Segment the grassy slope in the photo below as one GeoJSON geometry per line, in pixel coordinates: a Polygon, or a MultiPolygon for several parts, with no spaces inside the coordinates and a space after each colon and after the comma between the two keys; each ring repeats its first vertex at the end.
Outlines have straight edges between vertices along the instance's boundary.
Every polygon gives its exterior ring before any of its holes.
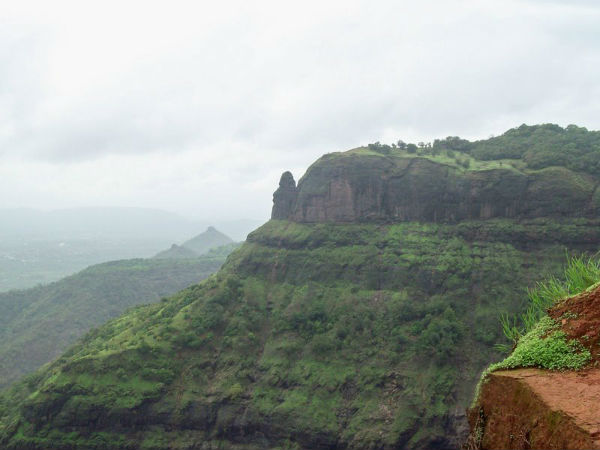
{"type": "Polygon", "coordinates": [[[163,296],[172,294],[215,273],[225,260],[226,255],[215,253],[200,258],[183,260],[148,260],[140,259],[116,261],[92,266],[76,274],[50,284],[20,291],[11,291],[0,295],[0,388],[58,356],[89,329],[121,314],[129,307],[158,300],[163,296]]]}
{"type": "Polygon", "coordinates": [[[500,311],[522,309],[523,289],[545,275],[557,273],[564,259],[564,247],[592,249],[587,242],[598,242],[598,225],[575,220],[565,224],[545,219],[518,224],[504,219],[451,226],[408,223],[393,225],[303,225],[273,220],[251,235],[247,243],[231,255],[222,272],[164,302],[136,308],[91,333],[56,362],[4,393],[0,405],[0,443],[7,448],[97,448],[190,448],[201,443],[217,448],[257,449],[262,448],[448,448],[455,418],[464,411],[481,369],[495,357],[491,346],[501,338],[497,318],[500,311]]]}

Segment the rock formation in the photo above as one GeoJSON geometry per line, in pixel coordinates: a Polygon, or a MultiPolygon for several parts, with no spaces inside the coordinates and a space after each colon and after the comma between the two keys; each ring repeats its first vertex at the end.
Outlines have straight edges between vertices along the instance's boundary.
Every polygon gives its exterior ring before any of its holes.
{"type": "Polygon", "coordinates": [[[300,222],[410,221],[455,223],[464,220],[499,218],[571,217],[596,216],[600,210],[600,196],[597,191],[598,180],[593,176],[575,172],[563,167],[552,167],[535,171],[521,171],[507,164],[486,170],[466,170],[421,157],[375,156],[356,151],[343,154],[327,154],[311,166],[296,188],[289,172],[283,174],[279,188],[274,196],[273,219],[288,219],[300,222]]]}
{"type": "Polygon", "coordinates": [[[297,190],[295,181],[292,174],[288,171],[287,171],[282,174],[279,184],[279,188],[274,192],[273,199],[272,218],[284,220],[288,218],[292,215],[297,199],[297,190]]]}

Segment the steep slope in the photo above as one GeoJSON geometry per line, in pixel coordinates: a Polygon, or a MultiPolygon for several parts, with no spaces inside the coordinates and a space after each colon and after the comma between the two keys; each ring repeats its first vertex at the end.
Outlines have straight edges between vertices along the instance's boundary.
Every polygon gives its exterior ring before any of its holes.
{"type": "Polygon", "coordinates": [[[348,152],[325,155],[309,169],[296,188],[289,172],[282,178],[280,187],[275,196],[274,217],[302,222],[411,221],[454,223],[462,221],[497,218],[582,217],[596,217],[600,210],[600,196],[596,195],[598,179],[592,175],[575,172],[563,167],[550,167],[538,170],[532,170],[509,164],[511,161],[473,161],[469,169],[454,164],[443,155],[420,155],[399,151],[383,155],[366,148],[359,148],[348,152]]]}
{"type": "Polygon", "coordinates": [[[215,273],[225,260],[226,255],[212,254],[191,260],[147,260],[141,259],[114,261],[90,267],[76,274],[54,283],[25,290],[0,294],[0,388],[4,387],[25,373],[30,372],[58,356],[91,328],[119,315],[132,306],[155,301],[166,295],[170,295],[215,273]]]}
{"type": "MultiPolygon", "coordinates": [[[[580,348],[575,355],[585,356],[584,370],[552,371],[547,369],[533,368],[495,371],[486,376],[476,405],[471,409],[470,418],[472,432],[469,441],[471,448],[552,449],[600,449],[600,371],[598,367],[600,360],[600,286],[563,301],[549,311],[549,316],[556,324],[555,329],[562,333],[573,348],[580,348]]],[[[545,345],[544,353],[549,354],[556,353],[556,343],[552,343],[549,334],[540,341],[545,345]]]]}
{"type": "Polygon", "coordinates": [[[547,274],[557,273],[563,262],[565,247],[573,251],[596,251],[600,246],[600,230],[594,202],[595,178],[563,168],[534,169],[505,162],[475,160],[468,154],[459,156],[472,162],[459,166],[446,154],[411,154],[403,150],[381,151],[364,148],[320,158],[297,185],[290,174],[284,174],[274,198],[273,220],[256,230],[215,276],[160,303],[136,308],[93,332],[55,362],[3,394],[0,406],[0,445],[9,449],[207,448],[260,449],[370,449],[458,447],[465,437],[465,410],[481,370],[497,356],[491,348],[501,335],[497,322],[499,312],[523,309],[524,288],[547,274]],[[437,195],[448,191],[455,214],[437,195]]]}
{"type": "Polygon", "coordinates": [[[201,255],[209,251],[210,249],[233,243],[233,240],[210,225],[206,231],[184,242],[181,246],[191,250],[197,254],[201,255]]]}

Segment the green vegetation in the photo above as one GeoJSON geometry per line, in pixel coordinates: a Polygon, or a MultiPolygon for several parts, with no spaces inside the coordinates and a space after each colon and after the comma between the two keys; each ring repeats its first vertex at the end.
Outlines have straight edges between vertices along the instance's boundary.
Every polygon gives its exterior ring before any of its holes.
{"type": "Polygon", "coordinates": [[[496,319],[500,311],[524,309],[524,289],[544,274],[557,274],[564,254],[564,246],[582,248],[597,227],[593,222],[537,220],[517,224],[508,220],[489,220],[450,225],[409,223],[389,224],[300,224],[284,221],[271,221],[249,236],[248,242],[232,254],[220,273],[159,303],[135,308],[90,333],[55,362],[17,384],[0,396],[0,445],[4,448],[47,448],[51,445],[93,449],[112,448],[104,439],[119,443],[118,448],[191,448],[199,443],[226,448],[312,448],[339,445],[355,448],[426,448],[438,441],[451,446],[452,432],[447,426],[467,404],[480,370],[497,356],[492,347],[502,336],[496,319]]]}
{"type": "Polygon", "coordinates": [[[217,274],[158,303],[134,308],[89,333],[61,357],[0,394],[0,447],[5,448],[152,449],[235,448],[240,450],[338,448],[354,449],[453,448],[460,446],[459,428],[480,371],[500,356],[493,345],[503,337],[497,318],[501,312],[525,312],[516,319],[504,319],[505,331],[515,328],[522,336],[516,351],[502,364],[553,367],[581,367],[589,356],[547,319],[532,327],[549,298],[591,282],[595,268],[582,276],[581,267],[573,270],[571,286],[553,282],[538,287],[527,300],[526,288],[560,272],[565,252],[587,254],[598,251],[600,228],[596,213],[600,200],[595,177],[569,170],[597,153],[593,135],[584,130],[546,125],[514,129],[499,137],[473,143],[454,137],[431,144],[375,144],[347,152],[326,155],[310,168],[296,190],[291,179],[278,217],[293,217],[300,222],[272,220],[248,236],[217,274]],[[568,159],[536,159],[527,152],[539,137],[556,143],[564,133],[572,133],[575,150],[567,150],[568,159]],[[514,200],[526,194],[525,203],[514,200]]]}
{"type": "Polygon", "coordinates": [[[230,246],[198,258],[183,260],[157,260],[139,259],[115,261],[93,266],[57,282],[47,285],[20,291],[12,291],[0,294],[0,388],[4,387],[22,375],[35,369],[57,357],[89,329],[121,314],[129,307],[155,301],[166,295],[170,295],[205,278],[218,270],[231,250],[230,246]]]}
{"type": "Polygon", "coordinates": [[[185,259],[198,257],[199,255],[215,256],[219,255],[226,256],[232,251],[240,245],[240,243],[236,243],[230,238],[213,227],[209,227],[206,231],[183,243],[181,246],[174,244],[168,249],[160,252],[153,257],[157,259],[185,259]]]}
{"type": "MultiPolygon", "coordinates": [[[[501,314],[501,323],[504,335],[511,343],[513,348],[517,346],[521,338],[539,325],[539,320],[545,317],[548,309],[559,301],[584,291],[600,282],[600,261],[594,258],[579,257],[567,258],[567,264],[562,278],[551,277],[543,282],[539,282],[534,289],[528,291],[528,298],[530,303],[524,312],[517,315],[501,314]]],[[[497,348],[505,350],[509,348],[503,344],[497,348]]]]}
{"type": "Polygon", "coordinates": [[[536,367],[553,370],[576,370],[582,368],[591,358],[591,353],[575,340],[567,340],[564,332],[560,331],[557,322],[546,315],[540,319],[526,335],[522,336],[513,352],[504,361],[490,365],[489,372],[496,370],[523,367],[536,367]]]}
{"type": "Polygon", "coordinates": [[[375,143],[368,146],[369,150],[385,155],[402,154],[409,156],[422,156],[446,162],[452,165],[473,169],[482,168],[481,164],[487,161],[506,167],[525,168],[536,170],[554,166],[562,166],[572,170],[596,174],[600,171],[600,131],[589,131],[585,128],[572,125],[563,128],[554,124],[544,124],[531,126],[523,125],[509,130],[500,136],[472,142],[458,137],[449,137],[426,144],[405,144],[401,141],[390,145],[375,143]]]}
{"type": "Polygon", "coordinates": [[[211,226],[204,232],[186,241],[181,246],[188,249],[199,255],[203,255],[212,249],[222,246],[231,245],[235,245],[232,239],[226,235],[220,232],[211,226]]]}
{"type": "MultiPolygon", "coordinates": [[[[528,291],[529,304],[523,313],[511,317],[505,313],[500,317],[504,336],[512,342],[512,351],[504,360],[490,365],[482,374],[476,389],[472,406],[477,401],[481,386],[489,374],[497,370],[533,367],[552,370],[577,370],[583,368],[591,359],[591,353],[578,340],[567,340],[566,335],[560,328],[559,323],[547,315],[547,310],[558,302],[596,286],[600,281],[600,261],[594,258],[574,257],[568,259],[562,278],[553,276],[542,282],[538,282],[535,288],[528,291]]],[[[499,348],[503,350],[509,348],[503,344],[499,348]]]]}

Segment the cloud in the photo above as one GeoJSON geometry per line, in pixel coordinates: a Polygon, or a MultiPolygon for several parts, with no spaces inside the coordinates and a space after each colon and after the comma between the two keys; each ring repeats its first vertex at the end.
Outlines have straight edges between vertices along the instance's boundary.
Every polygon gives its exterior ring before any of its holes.
{"type": "Polygon", "coordinates": [[[321,153],[346,149],[377,140],[425,141],[454,134],[477,139],[523,123],[553,122],[599,128],[599,41],[596,30],[600,12],[594,2],[488,1],[451,0],[424,2],[308,1],[295,3],[258,0],[254,2],[131,1],[102,3],[22,1],[0,6],[0,159],[4,170],[3,190],[22,194],[0,198],[0,206],[106,204],[139,205],[216,215],[266,216],[279,172],[294,168],[296,177],[321,153]]]}

